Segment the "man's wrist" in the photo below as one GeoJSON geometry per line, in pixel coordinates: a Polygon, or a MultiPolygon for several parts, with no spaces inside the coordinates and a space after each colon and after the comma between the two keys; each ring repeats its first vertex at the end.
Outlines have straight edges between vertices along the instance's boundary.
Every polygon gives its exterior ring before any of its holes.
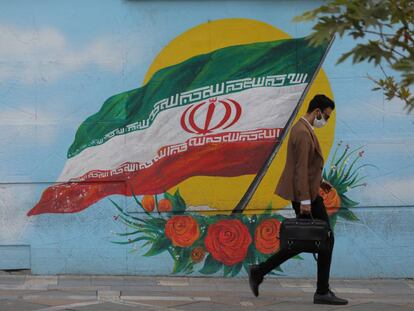
{"type": "Polygon", "coordinates": [[[301,205],[310,205],[311,204],[311,200],[309,199],[307,200],[301,200],[301,205]]]}

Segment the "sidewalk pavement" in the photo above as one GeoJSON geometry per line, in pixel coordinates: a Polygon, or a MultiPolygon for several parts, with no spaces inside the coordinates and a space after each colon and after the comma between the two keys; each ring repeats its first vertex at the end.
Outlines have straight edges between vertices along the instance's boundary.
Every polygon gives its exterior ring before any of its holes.
{"type": "Polygon", "coordinates": [[[24,311],[28,310],[47,311],[68,310],[75,311],[126,311],[130,310],[185,311],[203,311],[207,310],[222,311],[279,310],[277,311],[292,310],[298,311],[307,310],[333,310],[340,309],[348,311],[395,311],[414,310],[414,279],[389,279],[357,280],[331,279],[331,287],[340,297],[348,298],[350,302],[348,306],[336,306],[316,305],[312,303],[315,281],[307,279],[267,278],[260,288],[260,295],[257,299],[250,291],[247,278],[162,277],[65,275],[57,276],[43,276],[23,275],[0,272],[0,311],[24,311]]]}

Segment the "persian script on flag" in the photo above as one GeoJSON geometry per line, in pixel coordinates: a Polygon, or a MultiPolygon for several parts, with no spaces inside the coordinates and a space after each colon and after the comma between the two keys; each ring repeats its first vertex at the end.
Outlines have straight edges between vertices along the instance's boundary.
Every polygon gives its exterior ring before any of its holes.
{"type": "Polygon", "coordinates": [[[192,176],[218,176],[231,177],[257,173],[286,125],[306,87],[310,82],[322,59],[327,46],[311,47],[306,39],[299,38],[226,47],[209,53],[193,57],[181,63],[159,70],[144,87],[115,95],[107,99],[99,111],[85,120],[78,129],[73,143],[67,153],[68,159],[56,184],[46,189],[38,202],[28,215],[47,213],[72,213],[81,211],[107,196],[115,194],[128,196],[146,194],[159,194],[192,176]]]}

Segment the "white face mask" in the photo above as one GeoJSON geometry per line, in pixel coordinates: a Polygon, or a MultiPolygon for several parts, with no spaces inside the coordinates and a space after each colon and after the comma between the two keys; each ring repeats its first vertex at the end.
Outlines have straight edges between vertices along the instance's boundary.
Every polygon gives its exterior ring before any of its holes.
{"type": "Polygon", "coordinates": [[[321,128],[326,125],[327,122],[323,116],[323,114],[321,114],[321,118],[319,120],[316,116],[313,123],[313,126],[317,128],[321,128]]]}

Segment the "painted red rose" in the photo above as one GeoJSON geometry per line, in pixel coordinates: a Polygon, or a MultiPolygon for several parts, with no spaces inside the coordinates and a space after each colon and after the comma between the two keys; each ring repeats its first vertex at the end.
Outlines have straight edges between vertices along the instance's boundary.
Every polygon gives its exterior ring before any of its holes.
{"type": "Polygon", "coordinates": [[[279,234],[281,222],[276,219],[270,218],[272,219],[266,219],[261,222],[256,228],[255,233],[255,245],[258,251],[264,254],[271,254],[276,252],[279,248],[280,243],[279,238],[279,234]]]}
{"type": "Polygon", "coordinates": [[[206,238],[205,239],[205,245],[206,249],[212,256],[216,260],[228,266],[238,263],[244,260],[247,254],[248,248],[252,241],[249,230],[240,220],[234,219],[230,219],[228,220],[221,220],[216,223],[209,226],[206,238]]]}
{"type": "Polygon", "coordinates": [[[165,233],[168,238],[172,241],[173,245],[181,247],[188,247],[192,245],[199,237],[200,233],[199,225],[193,217],[189,216],[183,216],[174,216],[170,218],[167,222],[165,226],[165,233]]]}

